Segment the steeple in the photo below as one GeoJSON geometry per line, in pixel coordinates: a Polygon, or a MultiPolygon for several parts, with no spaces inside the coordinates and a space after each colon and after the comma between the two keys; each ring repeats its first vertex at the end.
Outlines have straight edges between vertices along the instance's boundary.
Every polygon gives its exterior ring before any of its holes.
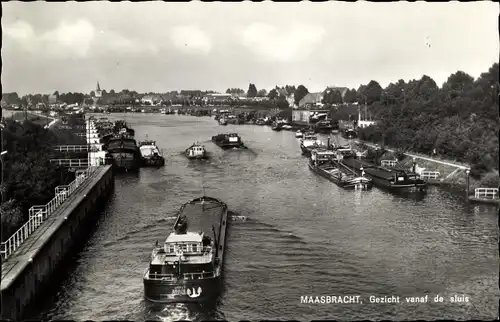
{"type": "Polygon", "coordinates": [[[98,91],[101,91],[100,86],[98,81],[97,84],[96,90],[98,91]]]}

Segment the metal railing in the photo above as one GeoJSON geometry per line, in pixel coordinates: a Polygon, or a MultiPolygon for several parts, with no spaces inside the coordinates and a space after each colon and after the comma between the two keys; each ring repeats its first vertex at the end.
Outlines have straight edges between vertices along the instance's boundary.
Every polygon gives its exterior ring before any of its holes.
{"type": "MultiPolygon", "coordinates": [[[[186,273],[182,274],[182,278],[185,280],[194,280],[199,279],[212,278],[215,276],[215,272],[204,272],[200,273],[186,273]]],[[[152,273],[148,270],[145,275],[145,277],[151,280],[172,280],[177,278],[175,274],[164,274],[152,273]]]]}
{"type": "Polygon", "coordinates": [[[397,164],[397,160],[381,160],[381,166],[390,167],[395,167],[397,164]]]}
{"type": "Polygon", "coordinates": [[[51,159],[50,162],[53,163],[63,166],[73,168],[71,167],[87,168],[89,165],[89,160],[87,159],[51,159]]]}
{"type": "Polygon", "coordinates": [[[55,150],[61,152],[67,152],[71,151],[75,152],[82,151],[88,151],[89,149],[90,148],[86,145],[57,145],[59,146],[55,146],[55,150]]]}
{"type": "Polygon", "coordinates": [[[480,199],[497,199],[498,197],[498,188],[476,188],[475,191],[474,197],[480,199]]]}
{"type": "Polygon", "coordinates": [[[423,171],[420,173],[420,177],[425,180],[426,179],[436,179],[440,176],[440,172],[436,171],[423,171]]]}
{"type": "Polygon", "coordinates": [[[7,240],[1,243],[0,252],[3,260],[6,260],[36,229],[86,180],[95,170],[95,166],[84,170],[78,170],[76,173],[76,178],[70,184],[56,187],[55,190],[55,197],[48,203],[42,206],[38,205],[32,206],[29,210],[29,220],[20,228],[7,240]]]}

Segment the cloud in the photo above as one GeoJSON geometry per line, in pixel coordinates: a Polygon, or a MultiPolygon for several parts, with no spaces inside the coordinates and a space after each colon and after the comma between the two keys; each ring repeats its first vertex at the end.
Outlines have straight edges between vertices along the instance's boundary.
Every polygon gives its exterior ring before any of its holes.
{"type": "Polygon", "coordinates": [[[193,54],[198,53],[206,55],[211,51],[212,45],[211,40],[206,33],[201,30],[195,26],[177,26],[172,28],[170,35],[173,45],[178,49],[187,53],[193,54]]]}
{"type": "Polygon", "coordinates": [[[320,43],[325,33],[324,28],[311,25],[297,25],[285,30],[281,30],[275,26],[263,23],[253,23],[245,28],[242,33],[242,37],[243,45],[258,55],[268,60],[279,61],[295,61],[304,59],[312,53],[320,43]]]}
{"type": "Polygon", "coordinates": [[[125,37],[116,32],[110,31],[99,30],[91,23],[87,20],[81,19],[74,22],[63,21],[55,28],[40,34],[36,34],[32,26],[25,21],[19,20],[3,28],[5,35],[15,41],[25,50],[32,54],[49,56],[53,58],[60,58],[73,57],[82,58],[97,55],[101,53],[125,54],[130,53],[135,54],[148,52],[149,53],[157,53],[158,49],[156,45],[143,40],[131,39],[125,37]]]}

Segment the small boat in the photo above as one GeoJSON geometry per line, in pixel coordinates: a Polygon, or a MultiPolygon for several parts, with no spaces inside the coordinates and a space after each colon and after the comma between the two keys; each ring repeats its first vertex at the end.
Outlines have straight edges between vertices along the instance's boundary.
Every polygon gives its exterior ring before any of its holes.
{"type": "Polygon", "coordinates": [[[222,270],[226,240],[228,213],[228,208],[225,203],[215,198],[203,196],[195,199],[183,205],[179,212],[171,233],[167,237],[163,245],[159,246],[157,241],[152,253],[149,266],[143,275],[144,295],[147,300],[158,303],[189,302],[203,302],[216,299],[222,288],[222,270]]]}
{"type": "Polygon", "coordinates": [[[208,156],[207,155],[206,151],[203,145],[197,143],[193,143],[189,148],[185,150],[185,155],[186,153],[187,158],[192,159],[204,159],[208,156]]]}
{"type": "Polygon", "coordinates": [[[295,133],[295,137],[298,138],[303,138],[303,132],[301,130],[297,130],[295,133]]]}
{"type": "Polygon", "coordinates": [[[342,136],[347,139],[352,139],[357,137],[357,133],[354,129],[350,128],[349,128],[342,130],[342,136]]]}
{"type": "Polygon", "coordinates": [[[308,164],[310,169],[332,182],[345,189],[363,190],[367,190],[371,189],[373,184],[371,179],[365,177],[363,172],[361,176],[357,176],[355,172],[346,168],[339,167],[338,163],[333,161],[337,158],[338,152],[336,151],[320,149],[316,149],[311,152],[311,157],[308,164]]]}
{"type": "Polygon", "coordinates": [[[142,166],[165,166],[165,159],[161,154],[157,146],[155,141],[149,140],[139,142],[139,148],[141,155],[141,162],[142,166]]]}
{"type": "Polygon", "coordinates": [[[325,120],[321,121],[318,121],[314,126],[317,133],[331,133],[334,127],[333,126],[330,120],[325,120]]]}
{"type": "Polygon", "coordinates": [[[274,122],[273,123],[271,129],[275,131],[281,131],[282,129],[282,123],[274,122]]]}
{"type": "Polygon", "coordinates": [[[212,137],[212,141],[217,145],[223,149],[244,148],[246,148],[238,134],[234,133],[227,133],[225,134],[219,134],[215,136],[212,137]]]}
{"type": "Polygon", "coordinates": [[[219,125],[227,125],[228,123],[226,119],[224,118],[219,118],[218,121],[219,125]]]}

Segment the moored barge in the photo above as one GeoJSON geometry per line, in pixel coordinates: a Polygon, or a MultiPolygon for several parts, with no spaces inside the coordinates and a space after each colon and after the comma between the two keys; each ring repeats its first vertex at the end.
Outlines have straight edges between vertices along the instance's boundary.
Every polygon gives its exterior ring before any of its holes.
{"type": "Polygon", "coordinates": [[[319,140],[318,141],[317,135],[311,132],[307,132],[303,134],[303,139],[301,139],[301,142],[300,147],[303,155],[310,156],[311,154],[311,150],[313,149],[325,147],[323,143],[319,140]]]}
{"type": "Polygon", "coordinates": [[[228,208],[225,203],[215,198],[203,196],[195,199],[183,205],[180,210],[173,230],[160,248],[158,242],[153,250],[149,267],[146,271],[143,278],[145,298],[150,301],[160,303],[185,302],[202,302],[215,299],[220,294],[221,288],[222,269],[226,239],[228,212],[228,208]]]}
{"type": "Polygon", "coordinates": [[[427,185],[420,177],[418,174],[398,169],[388,169],[369,162],[353,158],[344,158],[341,162],[342,164],[358,173],[364,172],[368,178],[372,179],[373,183],[379,187],[397,191],[400,190],[407,190],[426,191],[427,185]]]}
{"type": "Polygon", "coordinates": [[[116,170],[122,170],[127,171],[136,170],[140,168],[141,162],[141,157],[139,149],[135,140],[131,137],[124,135],[119,135],[110,139],[107,145],[107,151],[111,157],[113,166],[116,170]]]}
{"type": "Polygon", "coordinates": [[[342,188],[346,189],[363,190],[367,190],[371,189],[373,184],[371,179],[365,177],[363,171],[361,176],[357,176],[355,172],[344,168],[341,168],[338,163],[333,161],[337,156],[338,152],[330,150],[316,149],[311,152],[311,157],[308,164],[310,169],[323,177],[336,184],[342,188]]]}
{"type": "Polygon", "coordinates": [[[156,142],[151,140],[146,140],[139,143],[139,148],[141,156],[141,166],[165,166],[165,160],[156,144],[156,142]]]}
{"type": "Polygon", "coordinates": [[[242,141],[240,137],[237,133],[227,133],[223,134],[219,134],[215,136],[212,137],[212,141],[217,145],[223,149],[245,148],[246,148],[242,141]]]}

